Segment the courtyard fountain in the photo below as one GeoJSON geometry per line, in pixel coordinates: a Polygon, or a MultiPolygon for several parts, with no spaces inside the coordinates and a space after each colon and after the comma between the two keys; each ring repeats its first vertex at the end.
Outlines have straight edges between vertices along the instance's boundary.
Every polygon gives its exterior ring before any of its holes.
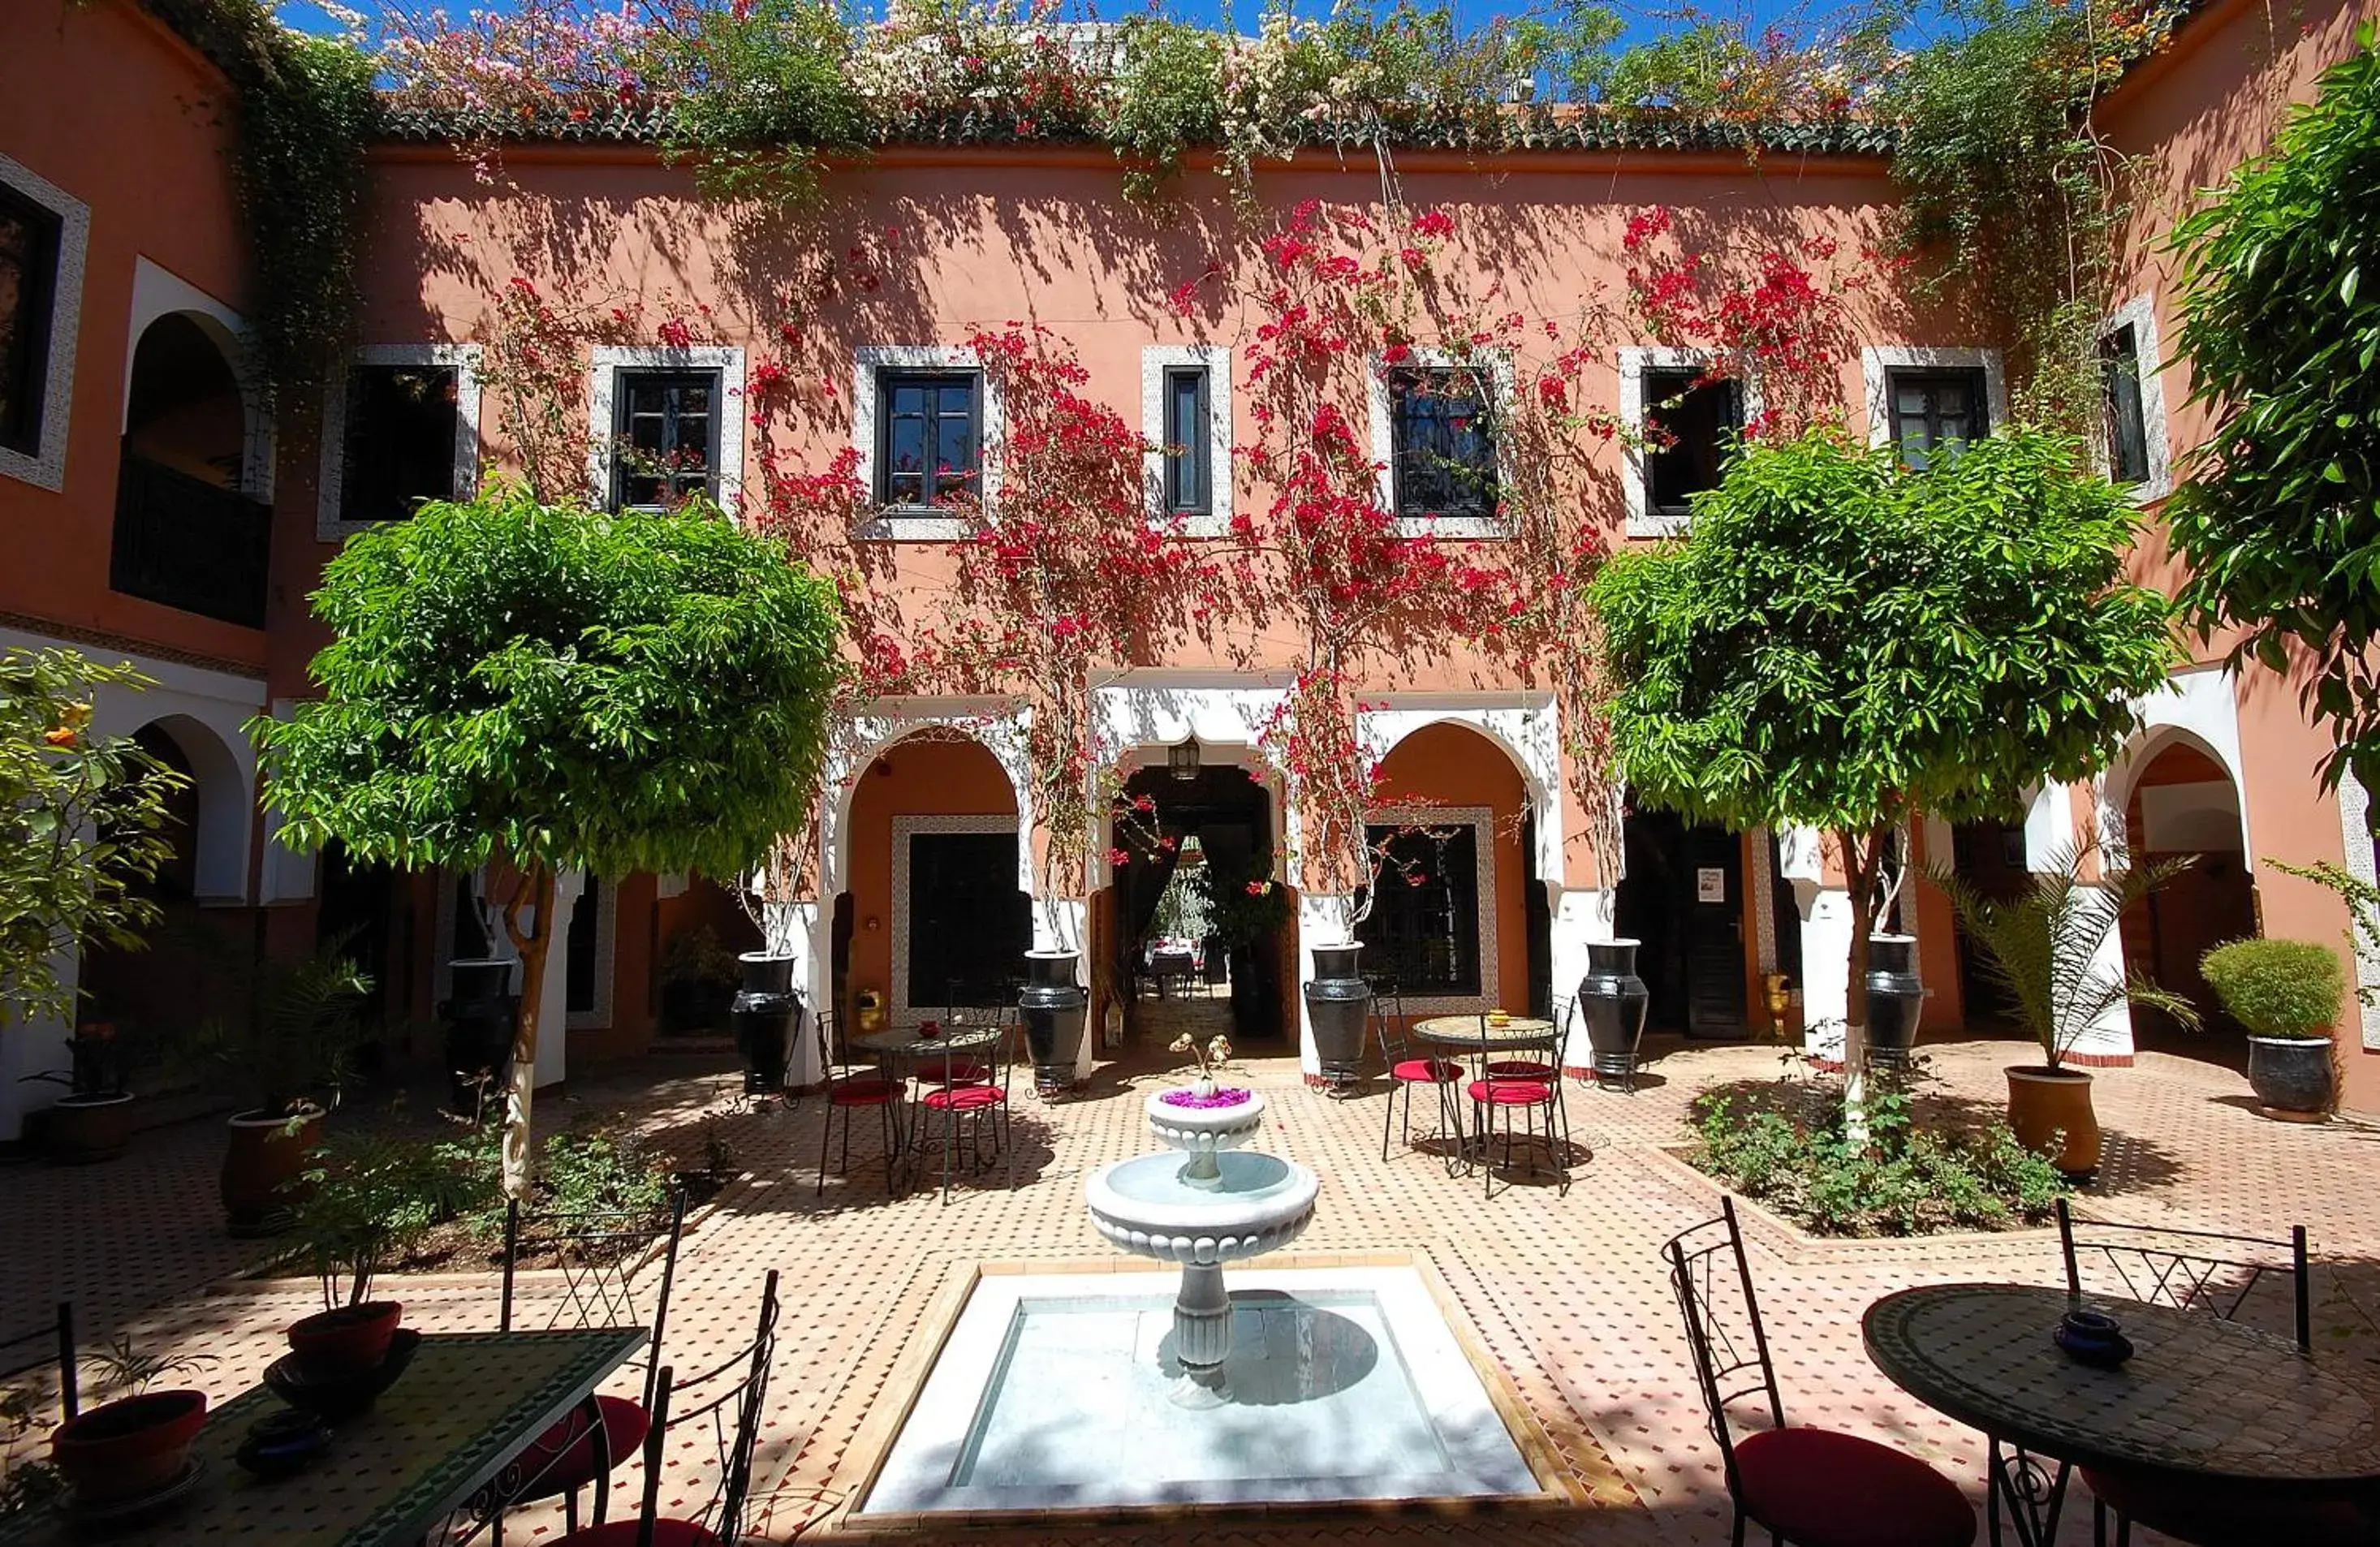
{"type": "Polygon", "coordinates": [[[1248,1089],[1205,1092],[1194,1088],[1159,1093],[1146,1102],[1150,1131],[1171,1150],[1112,1163],[1094,1173],[1086,1186],[1091,1221],[1111,1242],[1133,1253],[1181,1265],[1181,1279],[1173,1308],[1173,1355],[1183,1371],[1171,1395],[1182,1406],[1215,1406],[1230,1399],[1226,1372],[1232,1343],[1232,1308],[1223,1280],[1223,1263],[1275,1251],[1301,1234],[1312,1217],[1319,1179],[1308,1167],[1269,1154],[1239,1153],[1260,1126],[1266,1103],[1248,1089]]]}

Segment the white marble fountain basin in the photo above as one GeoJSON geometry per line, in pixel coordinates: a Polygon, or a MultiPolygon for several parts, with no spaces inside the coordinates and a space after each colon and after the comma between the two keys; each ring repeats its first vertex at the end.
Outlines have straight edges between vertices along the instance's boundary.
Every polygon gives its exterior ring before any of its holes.
{"type": "Polygon", "coordinates": [[[1151,1133],[1160,1142],[1178,1151],[1191,1152],[1241,1148],[1260,1127],[1266,1104],[1262,1095],[1250,1091],[1245,1101],[1225,1106],[1187,1106],[1167,1103],[1164,1092],[1148,1097],[1145,1106],[1151,1133]]]}
{"type": "Polygon", "coordinates": [[[1181,1179],[1186,1164],[1173,1154],[1155,1154],[1112,1163],[1095,1172],[1087,1184],[1087,1203],[1095,1226],[1109,1239],[1129,1252],[1184,1264],[1214,1264],[1272,1251],[1296,1239],[1312,1218],[1319,1180],[1311,1169],[1267,1154],[1231,1152],[1212,1156],[1220,1177],[1211,1188],[1181,1179]]]}

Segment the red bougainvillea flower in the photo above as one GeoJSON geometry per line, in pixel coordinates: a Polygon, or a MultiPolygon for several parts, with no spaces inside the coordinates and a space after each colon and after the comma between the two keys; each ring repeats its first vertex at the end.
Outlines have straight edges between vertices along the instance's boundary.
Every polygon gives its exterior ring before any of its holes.
{"type": "Polygon", "coordinates": [[[1123,865],[1129,864],[1131,856],[1128,852],[1121,848],[1111,848],[1108,852],[1108,861],[1112,865],[1123,865]]]}

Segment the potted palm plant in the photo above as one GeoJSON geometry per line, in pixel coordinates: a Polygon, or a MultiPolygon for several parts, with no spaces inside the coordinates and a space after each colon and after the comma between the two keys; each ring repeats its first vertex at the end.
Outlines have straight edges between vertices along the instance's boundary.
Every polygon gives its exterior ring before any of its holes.
{"type": "Polygon", "coordinates": [[[2119,975],[2096,965],[2125,912],[2192,862],[2185,859],[2136,866],[2086,881],[2082,871],[2096,846],[2088,835],[2048,854],[2048,869],[2030,873],[2025,887],[2004,900],[1983,895],[1945,864],[1928,867],[1928,879],[1948,896],[1989,975],[2006,987],[2024,1026],[2042,1048],[2042,1064],[2008,1067],[2010,1124],[2022,1144],[2046,1156],[2068,1176],[2086,1177],[2097,1169],[2103,1142],[2092,1103],[2091,1075],[2065,1062],[2075,1043],[2102,1018],[2124,1004],[2157,1009],[2193,1030],[2200,1021],[2194,1006],[2135,973],[2119,975]]]}
{"type": "Polygon", "coordinates": [[[2326,1117],[2337,1100],[2330,1033],[2345,992],[2344,974],[2337,952],[2320,944],[2287,939],[2247,938],[2216,946],[2201,958],[2200,972],[2228,1011],[2248,1030],[2250,1048],[2248,1077],[2266,1115],[2286,1120],[2318,1121],[2326,1117]]]}
{"type": "Polygon", "coordinates": [[[133,1094],[128,1084],[133,1060],[130,1043],[112,1021],[83,1022],[66,1041],[70,1065],[68,1071],[44,1071],[21,1077],[25,1080],[67,1084],[69,1093],[41,1114],[42,1148],[53,1159],[72,1165],[114,1160],[126,1151],[131,1135],[133,1094]]]}

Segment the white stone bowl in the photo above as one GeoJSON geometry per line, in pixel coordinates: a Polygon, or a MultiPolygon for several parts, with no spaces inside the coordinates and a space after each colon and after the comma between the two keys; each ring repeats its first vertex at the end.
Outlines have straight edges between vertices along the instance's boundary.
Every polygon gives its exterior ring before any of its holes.
{"type": "Polygon", "coordinates": [[[1319,1178],[1305,1166],[1263,1154],[1219,1155],[1222,1185],[1210,1191],[1176,1180],[1185,1163],[1173,1154],[1141,1155],[1100,1167],[1087,1181],[1087,1203],[1095,1227],[1112,1243],[1135,1254],[1183,1264],[1216,1264],[1273,1251],[1293,1240],[1312,1220],[1319,1178]]]}
{"type": "Polygon", "coordinates": [[[1246,1102],[1226,1106],[1198,1107],[1170,1105],[1162,1100],[1164,1093],[1149,1095],[1144,1103],[1150,1130],[1158,1141],[1180,1152],[1212,1152],[1242,1147],[1261,1125],[1266,1101],[1258,1093],[1251,1092],[1246,1102]]]}

